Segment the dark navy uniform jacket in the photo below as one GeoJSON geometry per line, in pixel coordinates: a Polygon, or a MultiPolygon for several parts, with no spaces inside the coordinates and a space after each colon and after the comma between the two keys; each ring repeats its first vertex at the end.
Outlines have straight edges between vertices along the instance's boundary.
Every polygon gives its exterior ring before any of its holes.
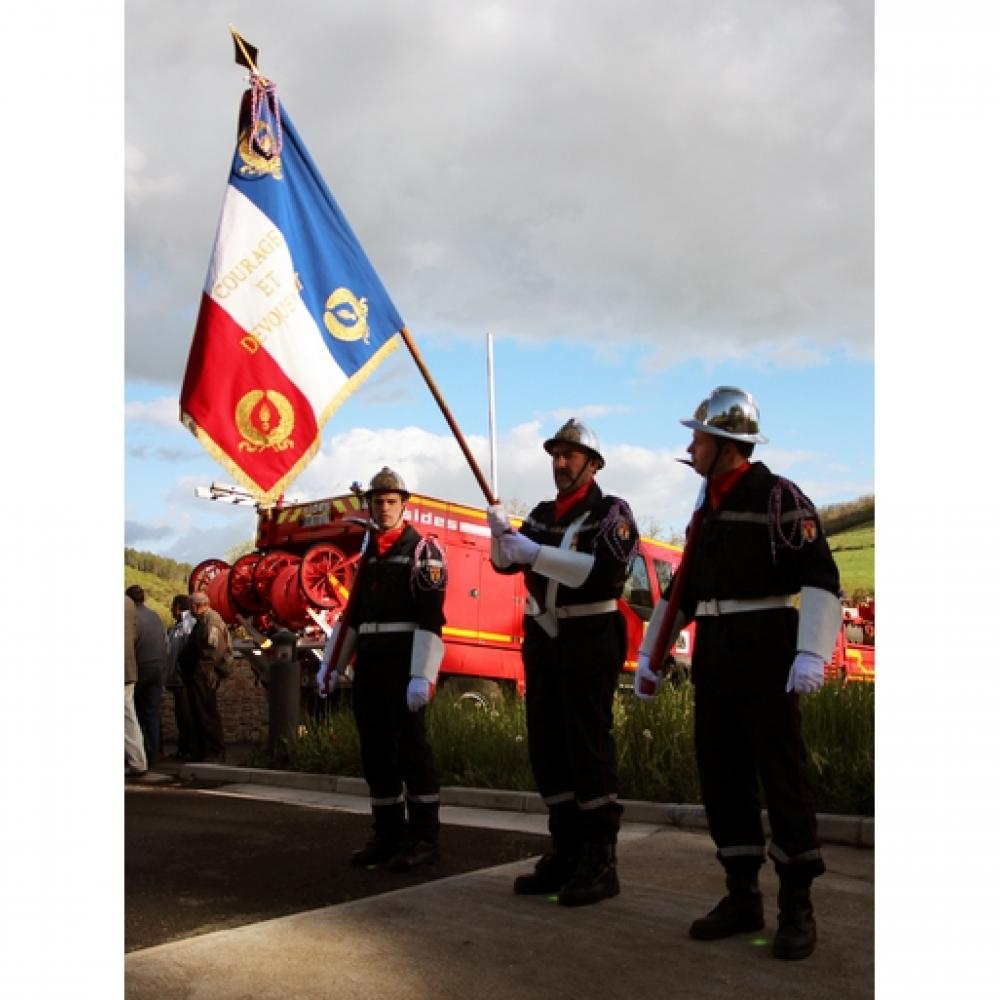
{"type": "MultiPolygon", "coordinates": [[[[755,462],[723,499],[717,511],[707,507],[695,545],[681,609],[689,620],[694,617],[697,602],[710,599],[755,598],[798,594],[802,587],[814,587],[839,595],[839,574],[812,503],[789,481],[773,474],[763,463],[755,462]]],[[[691,677],[702,690],[725,695],[743,695],[783,692],[796,651],[798,612],[795,607],[698,617],[691,677]]]]}

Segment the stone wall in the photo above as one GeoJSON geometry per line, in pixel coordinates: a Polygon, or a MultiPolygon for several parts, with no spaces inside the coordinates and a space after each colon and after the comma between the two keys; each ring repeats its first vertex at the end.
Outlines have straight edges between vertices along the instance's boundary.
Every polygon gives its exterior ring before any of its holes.
{"type": "MultiPolygon", "coordinates": [[[[259,743],[266,739],[268,722],[268,702],[267,689],[259,683],[248,663],[240,657],[236,657],[232,675],[223,682],[218,691],[218,702],[226,743],[259,743]]],[[[162,737],[163,745],[176,745],[177,733],[174,712],[174,701],[172,693],[168,689],[163,696],[161,712],[162,737]]]]}

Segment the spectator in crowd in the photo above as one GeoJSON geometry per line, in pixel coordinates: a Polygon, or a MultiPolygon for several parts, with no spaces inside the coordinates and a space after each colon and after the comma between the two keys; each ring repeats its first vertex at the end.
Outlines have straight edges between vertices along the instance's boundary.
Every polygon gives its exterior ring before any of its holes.
{"type": "Polygon", "coordinates": [[[138,675],[135,691],[135,708],[143,734],[148,766],[154,766],[160,758],[160,712],[167,661],[167,644],[165,628],[159,616],[145,605],[145,592],[141,586],[133,585],[125,592],[136,604],[136,634],[135,647],[138,675]]]}
{"type": "Polygon", "coordinates": [[[135,712],[134,693],[138,672],[135,652],[136,632],[136,604],[126,593],[124,611],[124,681],[125,689],[124,698],[125,720],[125,777],[141,778],[147,774],[147,763],[141,729],[135,712]]]}
{"type": "Polygon", "coordinates": [[[195,625],[180,654],[179,663],[190,709],[193,761],[222,762],[225,758],[224,732],[217,702],[217,691],[229,652],[228,630],[220,615],[212,608],[209,597],[201,590],[190,596],[191,612],[195,619],[195,625]]]}
{"type": "Polygon", "coordinates": [[[195,619],[190,610],[190,599],[188,595],[178,594],[172,599],[171,612],[175,622],[167,629],[168,659],[165,687],[171,692],[173,698],[175,722],[178,734],[176,759],[189,759],[194,753],[191,713],[186,689],[180,668],[180,655],[195,625],[195,619]]]}

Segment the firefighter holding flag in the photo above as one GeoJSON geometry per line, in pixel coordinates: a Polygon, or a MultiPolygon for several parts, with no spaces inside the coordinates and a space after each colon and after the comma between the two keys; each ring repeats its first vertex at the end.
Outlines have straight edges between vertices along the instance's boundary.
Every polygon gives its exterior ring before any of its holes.
{"type": "Polygon", "coordinates": [[[539,503],[515,532],[502,505],[489,506],[493,567],[502,573],[524,572],[530,600],[526,609],[523,650],[529,754],[536,785],[547,806],[552,847],[529,873],[516,878],[513,890],[519,894],[558,894],[558,903],[568,906],[592,904],[620,893],[615,851],[620,819],[615,745],[612,735],[612,702],[626,654],[626,626],[618,605],[640,537],[628,504],[598,488],[594,475],[606,465],[595,435],[584,424],[571,419],[543,444],[551,457],[556,499],[539,503]]]}

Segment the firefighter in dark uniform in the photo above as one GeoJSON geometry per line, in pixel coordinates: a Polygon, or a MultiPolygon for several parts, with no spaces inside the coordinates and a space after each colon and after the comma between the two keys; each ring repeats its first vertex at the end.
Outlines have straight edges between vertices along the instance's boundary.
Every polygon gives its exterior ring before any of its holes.
{"type": "MultiPolygon", "coordinates": [[[[403,520],[409,494],[400,476],[386,466],[372,478],[365,498],[375,526],[359,566],[359,592],[352,606],[343,645],[333,668],[342,673],[354,654],[352,705],[360,737],[363,772],[370,789],[374,831],[367,844],[351,854],[350,865],[361,866],[388,863],[390,870],[400,872],[439,860],[439,783],[425,725],[425,711],[445,651],[441,637],[446,578],[445,564],[440,549],[403,520]]],[[[318,680],[321,691],[336,637],[335,633],[328,641],[318,680]]]]}
{"type": "MultiPolygon", "coordinates": [[[[691,924],[690,935],[709,941],[765,926],[757,874],[766,857],[757,779],[764,789],[771,831],[770,854],[779,878],[779,927],[773,943],[777,958],[803,959],[813,952],[817,935],[809,886],[825,869],[817,837],[815,814],[805,782],[805,753],[800,724],[799,695],[818,690],[824,680],[824,663],[832,653],[841,620],[838,572],[813,505],[795,484],[750,459],[755,444],[767,442],[759,430],[759,411],[751,396],[738,388],[718,387],[683,424],[692,429],[691,465],[707,481],[700,527],[690,544],[690,566],[666,648],[690,619],[698,623],[691,672],[695,688],[695,750],[708,822],[726,878],[728,893],[710,913],[691,924]]],[[[656,634],[665,623],[665,600],[659,601],[641,647],[636,677],[636,693],[648,698],[660,684],[662,665],[648,662],[656,634]]]]}
{"type": "Polygon", "coordinates": [[[592,904],[619,893],[615,849],[622,808],[617,801],[616,750],[612,734],[612,702],[626,654],[626,626],[617,605],[640,537],[627,502],[602,492],[593,477],[605,464],[596,438],[585,425],[571,419],[543,444],[551,459],[557,499],[539,503],[515,532],[502,505],[489,507],[493,565],[500,573],[524,572],[529,598],[525,620],[523,649],[529,753],[535,783],[548,808],[551,847],[532,872],[516,878],[513,890],[519,894],[557,894],[560,905],[592,904]]]}

